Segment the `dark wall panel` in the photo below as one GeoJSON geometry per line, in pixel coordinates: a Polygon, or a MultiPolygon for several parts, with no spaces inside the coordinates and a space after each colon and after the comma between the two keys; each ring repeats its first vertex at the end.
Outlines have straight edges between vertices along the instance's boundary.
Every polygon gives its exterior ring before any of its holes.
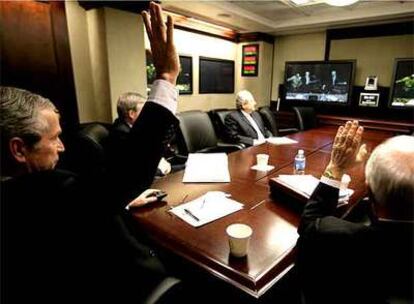
{"type": "Polygon", "coordinates": [[[78,115],[70,54],[64,2],[41,2],[24,1],[20,2],[0,2],[0,20],[1,34],[0,38],[1,52],[1,72],[0,77],[1,85],[12,86],[23,88],[42,95],[52,100],[61,112],[63,125],[70,125],[78,123],[78,115]]]}

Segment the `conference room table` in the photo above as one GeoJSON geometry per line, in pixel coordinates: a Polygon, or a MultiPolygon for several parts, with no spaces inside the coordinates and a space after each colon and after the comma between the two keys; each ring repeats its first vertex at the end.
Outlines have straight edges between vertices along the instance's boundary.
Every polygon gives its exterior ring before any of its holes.
{"type": "MultiPolygon", "coordinates": [[[[190,264],[243,291],[255,298],[260,298],[294,266],[295,256],[295,245],[298,238],[297,229],[302,211],[293,197],[291,201],[279,198],[277,194],[270,195],[269,181],[280,174],[293,174],[293,161],[298,149],[303,149],[306,156],[306,174],[311,174],[319,178],[329,160],[333,141],[337,127],[326,126],[289,135],[288,137],[298,142],[294,144],[278,145],[267,143],[228,154],[228,161],[231,183],[183,183],[183,170],[154,181],[153,187],[164,190],[168,193],[165,203],[149,205],[134,211],[132,215],[137,227],[146,233],[154,243],[179,256],[190,264]],[[173,207],[201,196],[210,191],[221,191],[231,194],[231,198],[243,204],[243,209],[197,228],[180,219],[169,211],[173,207]],[[235,258],[230,255],[226,227],[234,223],[245,223],[253,228],[247,258],[235,258]],[[267,172],[252,170],[251,167],[256,164],[256,156],[259,152],[269,154],[269,164],[275,168],[267,172]]],[[[359,164],[350,170],[351,181],[349,187],[355,191],[346,206],[339,208],[343,215],[360,199],[366,195],[367,191],[364,181],[364,164],[359,164]]],[[[391,132],[365,130],[363,140],[369,151],[387,138],[393,136],[391,132]]]]}

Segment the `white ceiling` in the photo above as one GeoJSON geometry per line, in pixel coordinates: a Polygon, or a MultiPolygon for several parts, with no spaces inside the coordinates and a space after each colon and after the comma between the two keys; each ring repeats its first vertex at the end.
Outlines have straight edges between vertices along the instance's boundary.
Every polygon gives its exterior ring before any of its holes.
{"type": "Polygon", "coordinates": [[[297,6],[290,0],[271,1],[267,0],[247,1],[193,1],[183,0],[179,1],[169,0],[162,0],[163,8],[180,14],[227,27],[242,33],[251,32],[260,32],[277,35],[312,32],[334,28],[395,22],[400,21],[414,20],[414,0],[397,1],[393,0],[362,0],[352,5],[344,7],[334,7],[326,4],[321,0],[311,0],[312,5],[297,6]]]}

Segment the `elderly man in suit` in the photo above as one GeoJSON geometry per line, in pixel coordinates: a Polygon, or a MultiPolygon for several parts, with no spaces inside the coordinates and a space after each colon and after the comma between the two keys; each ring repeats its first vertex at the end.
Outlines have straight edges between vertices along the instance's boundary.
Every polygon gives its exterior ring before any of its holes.
{"type": "Polygon", "coordinates": [[[227,115],[225,119],[225,124],[227,133],[230,140],[235,143],[241,143],[247,146],[255,145],[263,143],[265,139],[272,136],[272,133],[266,128],[262,119],[259,113],[255,111],[256,102],[252,94],[246,90],[241,90],[236,97],[236,106],[237,110],[227,115]]]}
{"type": "Polygon", "coordinates": [[[358,203],[345,219],[335,216],[341,177],[346,171],[351,168],[366,150],[360,147],[363,128],[358,126],[358,122],[354,121],[340,127],[335,138],[330,161],[322,176],[319,184],[304,209],[299,228],[297,267],[304,297],[307,303],[394,303],[393,299],[408,299],[412,304],[413,296],[413,268],[414,216],[413,212],[414,202],[414,138],[410,136],[398,136],[387,140],[373,151],[365,167],[366,182],[369,192],[369,198],[358,203]]]}

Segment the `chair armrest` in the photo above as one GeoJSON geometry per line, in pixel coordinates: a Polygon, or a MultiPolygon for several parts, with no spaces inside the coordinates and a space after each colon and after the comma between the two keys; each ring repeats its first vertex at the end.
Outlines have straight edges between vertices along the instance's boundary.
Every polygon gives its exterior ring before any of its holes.
{"type": "Polygon", "coordinates": [[[151,292],[147,297],[142,303],[147,304],[153,304],[158,303],[164,296],[168,297],[161,302],[169,303],[174,301],[174,292],[170,292],[173,288],[177,288],[181,281],[173,277],[167,277],[161,281],[151,292]]]}
{"type": "Polygon", "coordinates": [[[218,142],[217,146],[222,149],[224,149],[230,152],[232,152],[244,149],[246,146],[242,143],[234,144],[236,143],[230,143],[218,142]]]}
{"type": "Polygon", "coordinates": [[[280,135],[285,135],[293,133],[299,132],[299,129],[295,128],[282,128],[284,129],[279,129],[278,132],[280,135]]]}

